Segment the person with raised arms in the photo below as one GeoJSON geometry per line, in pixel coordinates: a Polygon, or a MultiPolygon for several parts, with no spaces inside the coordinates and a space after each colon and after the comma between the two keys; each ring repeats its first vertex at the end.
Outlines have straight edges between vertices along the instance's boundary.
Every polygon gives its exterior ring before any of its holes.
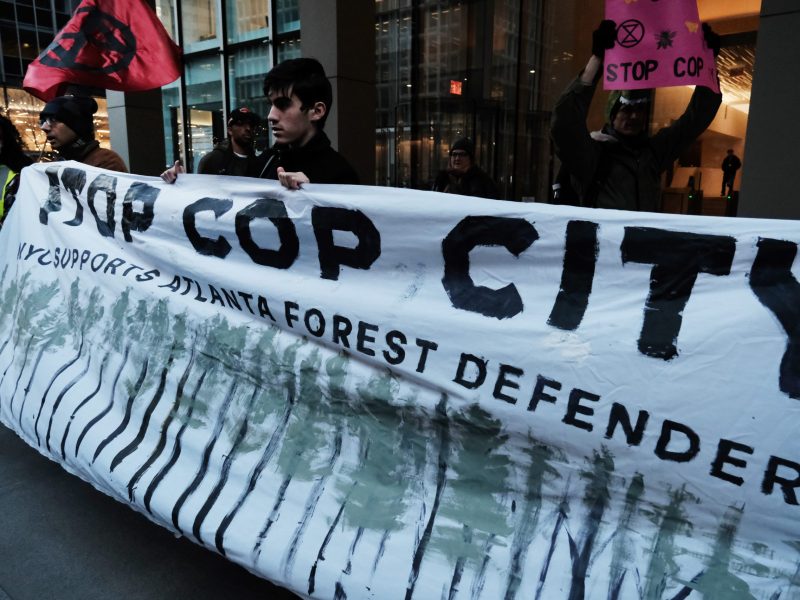
{"type": "MultiPolygon", "coordinates": [[[[607,123],[600,132],[589,132],[586,122],[589,107],[602,72],[605,51],[613,47],[617,36],[616,23],[605,19],[593,34],[592,54],[585,67],[558,100],[553,113],[551,132],[557,155],[570,176],[570,181],[579,196],[581,205],[590,207],[659,212],[661,202],[660,176],[678,157],[712,122],[721,103],[721,95],[704,86],[696,86],[686,110],[676,121],[651,136],[647,133],[650,90],[632,90],[612,95],[607,123]]],[[[703,24],[705,43],[717,55],[719,51],[719,38],[707,24],[703,24]]]]}

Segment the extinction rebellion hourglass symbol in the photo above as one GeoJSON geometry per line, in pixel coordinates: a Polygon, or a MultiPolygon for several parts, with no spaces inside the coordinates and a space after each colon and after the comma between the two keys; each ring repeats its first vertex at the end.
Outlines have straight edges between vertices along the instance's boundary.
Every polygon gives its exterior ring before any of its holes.
{"type": "Polygon", "coordinates": [[[621,23],[617,30],[617,41],[623,48],[630,48],[634,47],[640,43],[644,37],[645,31],[644,25],[640,20],[630,19],[621,23]]]}

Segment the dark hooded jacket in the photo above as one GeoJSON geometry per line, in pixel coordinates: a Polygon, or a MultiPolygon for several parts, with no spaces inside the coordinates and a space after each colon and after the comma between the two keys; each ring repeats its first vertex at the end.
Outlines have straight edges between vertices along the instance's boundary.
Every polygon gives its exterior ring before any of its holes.
{"type": "Polygon", "coordinates": [[[573,187],[578,192],[582,205],[592,207],[656,212],[660,210],[660,176],[679,156],[712,122],[721,103],[721,95],[705,87],[697,86],[683,115],[668,127],[662,129],[650,138],[645,134],[632,139],[620,136],[608,125],[600,133],[590,134],[586,124],[587,113],[597,84],[597,78],[592,85],[583,84],[578,77],[567,89],[558,101],[553,113],[551,132],[557,155],[571,175],[573,187]]]}
{"type": "Polygon", "coordinates": [[[350,164],[337,152],[332,147],[329,139],[323,131],[318,131],[312,139],[300,148],[291,148],[285,145],[276,144],[268,151],[262,154],[253,164],[254,168],[248,175],[268,179],[278,179],[277,172],[278,167],[282,167],[288,172],[303,172],[312,183],[329,184],[359,184],[358,176],[350,164]]]}

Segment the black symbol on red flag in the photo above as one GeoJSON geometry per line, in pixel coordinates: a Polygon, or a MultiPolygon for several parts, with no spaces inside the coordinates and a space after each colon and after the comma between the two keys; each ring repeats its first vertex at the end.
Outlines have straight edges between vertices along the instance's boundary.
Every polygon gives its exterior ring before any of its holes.
{"type": "Polygon", "coordinates": [[[57,68],[70,69],[78,71],[92,71],[109,74],[126,69],[135,57],[137,48],[136,39],[129,25],[115,18],[114,16],[91,7],[81,7],[76,12],[76,16],[83,16],[78,32],[63,32],[57,36],[46,50],[40,55],[40,62],[44,65],[57,68]],[[98,64],[97,55],[105,56],[104,64],[98,64]]]}

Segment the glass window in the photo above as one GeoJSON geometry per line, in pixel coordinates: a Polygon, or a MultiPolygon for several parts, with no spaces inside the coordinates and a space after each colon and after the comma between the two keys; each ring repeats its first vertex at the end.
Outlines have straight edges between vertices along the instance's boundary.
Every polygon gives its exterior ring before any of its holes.
{"type": "Polygon", "coordinates": [[[56,23],[58,30],[62,29],[72,17],[68,14],[56,14],[56,23]]]}
{"type": "Polygon", "coordinates": [[[98,105],[98,109],[94,116],[93,120],[95,131],[95,137],[102,147],[111,149],[110,138],[110,133],[108,120],[107,99],[100,97],[96,97],[95,99],[98,105]]]}
{"type": "Polygon", "coordinates": [[[222,94],[221,83],[220,60],[218,56],[205,56],[188,59],[185,72],[187,92],[187,104],[194,108],[198,106],[204,108],[221,101],[222,94]]]}
{"type": "Polygon", "coordinates": [[[15,80],[21,83],[23,76],[21,63],[18,57],[3,56],[4,69],[6,78],[8,80],[15,80]]]}
{"type": "MultiPolygon", "coordinates": [[[[735,155],[741,158],[744,153],[750,105],[750,97],[755,62],[756,32],[748,28],[753,26],[744,19],[736,23],[729,23],[723,28],[712,22],[712,27],[726,32],[721,39],[722,46],[717,62],[723,104],[712,123],[689,148],[685,149],[667,174],[664,183],[666,190],[665,197],[687,189],[700,190],[698,210],[702,214],[722,216],[728,214],[728,203],[732,190],[723,185],[723,172],[720,166],[727,155],[728,150],[733,150],[735,155]]],[[[684,111],[690,100],[693,87],[656,88],[651,116],[651,133],[669,125],[684,111]]],[[[737,170],[733,189],[740,189],[742,170],[737,170]]],[[[674,211],[685,212],[689,207],[676,204],[674,211]]],[[[665,202],[665,211],[670,210],[665,202]]]]}
{"type": "Polygon", "coordinates": [[[39,55],[37,37],[35,31],[31,30],[27,30],[20,28],[18,32],[20,50],[22,58],[30,61],[35,59],[39,55]]]}
{"type": "Polygon", "coordinates": [[[48,28],[52,27],[52,16],[48,6],[47,9],[37,9],[36,14],[37,24],[39,27],[48,28]]]}
{"type": "Polygon", "coordinates": [[[8,100],[7,115],[20,133],[24,149],[29,152],[34,153],[43,151],[46,140],[44,133],[38,128],[39,113],[44,106],[44,102],[17,88],[7,88],[7,94],[8,100]]]}
{"type": "Polygon", "coordinates": [[[412,4],[412,0],[376,0],[376,10],[383,12],[395,10],[403,8],[410,8],[412,4]]]}
{"type": "Polygon", "coordinates": [[[219,46],[217,27],[217,3],[213,0],[187,0],[182,2],[183,18],[183,36],[184,48],[186,52],[192,52],[219,46]]]}
{"type": "Polygon", "coordinates": [[[46,48],[50,45],[54,38],[52,32],[48,31],[44,31],[40,30],[38,34],[38,53],[40,53],[46,48]]]}
{"type": "Polygon", "coordinates": [[[227,0],[227,39],[229,43],[233,43],[268,37],[269,9],[269,0],[227,0]]]}
{"type": "Polygon", "coordinates": [[[294,58],[299,58],[301,55],[301,43],[299,39],[287,39],[280,41],[277,45],[277,59],[278,63],[294,58]]]}
{"type": "Polygon", "coordinates": [[[4,20],[13,21],[15,20],[14,9],[13,4],[6,2],[0,2],[0,19],[4,20]]]}
{"type": "MultiPolygon", "coordinates": [[[[77,7],[81,0],[55,0],[54,4],[56,12],[68,14],[72,14],[77,7]]],[[[48,4],[48,0],[42,0],[42,4],[48,4]]]]}
{"type": "Polygon", "coordinates": [[[0,36],[2,39],[3,54],[7,57],[19,57],[19,50],[17,42],[17,33],[16,28],[12,25],[5,25],[0,26],[0,36]]]}
{"type": "Polygon", "coordinates": [[[28,23],[33,24],[33,17],[34,13],[33,9],[27,6],[21,6],[18,2],[17,9],[17,17],[19,22],[24,23],[28,23]]]}
{"type": "Polygon", "coordinates": [[[300,24],[298,0],[276,0],[276,25],[275,29],[277,34],[285,33],[300,30],[300,24]]]}
{"type": "Polygon", "coordinates": [[[166,158],[166,165],[171,165],[181,156],[182,130],[179,83],[176,81],[162,88],[162,108],[164,120],[164,138],[166,158]]]}
{"type": "Polygon", "coordinates": [[[175,25],[174,19],[175,11],[175,0],[156,0],[155,9],[157,16],[174,41],[178,39],[177,31],[175,25]]]}
{"type": "MultiPolygon", "coordinates": [[[[265,44],[241,49],[229,58],[229,79],[232,87],[230,95],[231,103],[231,109],[245,106],[259,115],[262,119],[266,119],[269,110],[263,92],[263,84],[264,76],[271,66],[269,48],[265,44]]],[[[269,145],[268,128],[262,127],[256,134],[256,150],[261,151],[269,145]]]]}
{"type": "Polygon", "coordinates": [[[189,144],[187,150],[187,166],[190,171],[195,171],[200,158],[212,149],[214,144],[213,112],[222,110],[222,92],[220,60],[218,56],[193,58],[187,64],[185,73],[186,81],[187,104],[190,108],[189,129],[189,144]]]}
{"type": "MultiPolygon", "coordinates": [[[[215,111],[191,108],[189,114],[190,132],[189,130],[190,140],[189,155],[188,159],[191,166],[191,171],[196,172],[200,161],[204,155],[211,151],[216,143],[219,141],[214,134],[214,129],[215,111]]],[[[215,112],[219,113],[219,109],[215,112]]]]}
{"type": "MultiPolygon", "coordinates": [[[[375,0],[376,67],[376,179],[377,183],[428,189],[438,169],[445,168],[450,143],[457,137],[468,136],[475,142],[477,163],[496,181],[504,198],[547,201],[554,176],[560,166],[549,141],[551,112],[562,92],[588,61],[591,51],[591,33],[603,17],[603,3],[567,0],[375,0]]],[[[675,165],[675,181],[685,181],[689,168],[707,196],[720,194],[721,160],[729,148],[740,155],[744,147],[760,2],[753,1],[744,6],[699,0],[700,20],[709,21],[722,37],[722,51],[718,59],[724,106],[713,123],[675,165]]],[[[655,92],[651,122],[653,132],[677,119],[688,104],[691,88],[662,88],[655,92]]],[[[603,127],[608,94],[599,86],[587,116],[587,126],[591,132],[603,127]]]]}
{"type": "Polygon", "coordinates": [[[457,137],[468,136],[475,142],[477,163],[496,181],[504,198],[547,199],[550,175],[549,113],[559,94],[583,65],[572,57],[579,53],[583,63],[588,58],[590,33],[602,17],[602,3],[582,3],[577,0],[419,0],[380,0],[375,6],[377,109],[376,181],[429,190],[438,170],[446,168],[449,146],[457,137]]]}

